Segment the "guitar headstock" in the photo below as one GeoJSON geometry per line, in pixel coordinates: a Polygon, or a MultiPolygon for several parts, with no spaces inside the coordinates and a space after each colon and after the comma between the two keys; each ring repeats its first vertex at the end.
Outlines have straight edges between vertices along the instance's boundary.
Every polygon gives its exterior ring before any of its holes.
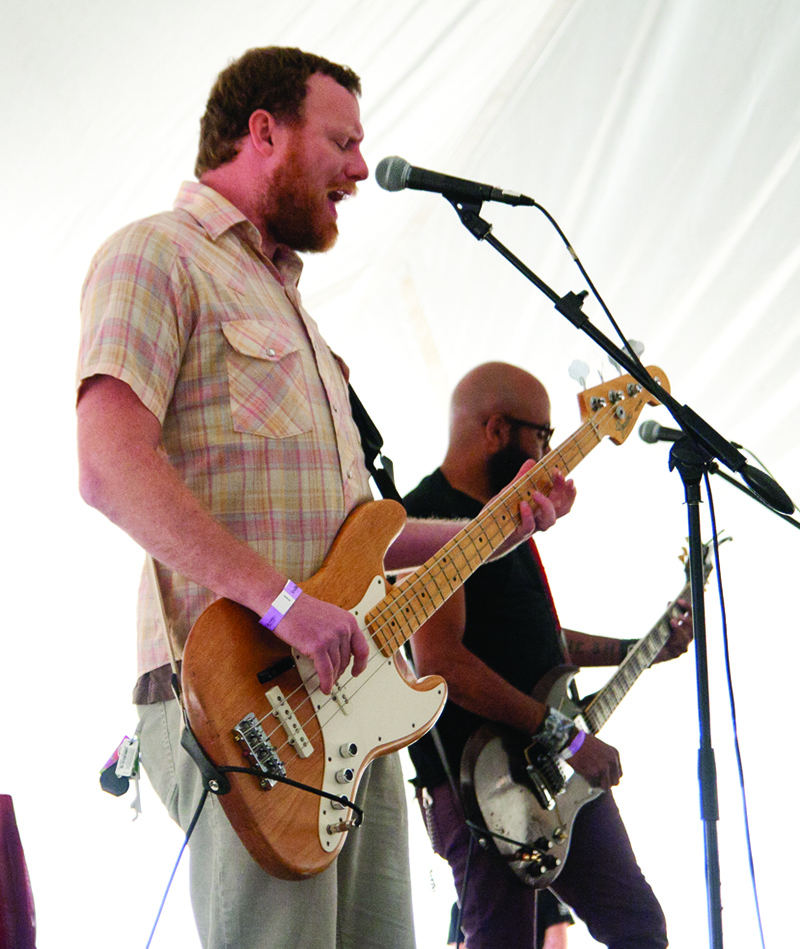
{"type": "MultiPolygon", "coordinates": [[[[596,426],[600,435],[610,437],[611,441],[618,445],[624,442],[633,429],[640,414],[645,405],[659,405],[658,400],[648,392],[630,375],[624,375],[581,392],[578,396],[579,408],[582,421],[592,421],[596,426]]],[[[664,372],[657,367],[649,366],[646,371],[669,393],[669,381],[664,372]]]]}
{"type": "MultiPolygon", "coordinates": [[[[713,538],[704,543],[702,548],[703,560],[703,575],[704,585],[706,584],[714,565],[714,541],[713,538]]],[[[683,547],[679,559],[683,565],[687,581],[690,579],[690,571],[689,552],[688,547],[683,547]]],[[[717,538],[717,546],[732,539],[733,538],[720,535],[717,538]]]]}

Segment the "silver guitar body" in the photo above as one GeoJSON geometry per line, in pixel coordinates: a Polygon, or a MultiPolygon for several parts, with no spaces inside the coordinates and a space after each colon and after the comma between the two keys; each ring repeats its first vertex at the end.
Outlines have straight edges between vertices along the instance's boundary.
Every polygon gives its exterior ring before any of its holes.
{"type": "MultiPolygon", "coordinates": [[[[603,794],[602,790],[594,788],[557,758],[540,752],[530,737],[502,726],[484,725],[473,735],[465,748],[462,760],[461,783],[468,819],[486,832],[485,837],[514,872],[527,884],[536,888],[548,887],[558,875],[568,854],[571,829],[581,807],[603,794]]],[[[536,697],[568,715],[584,728],[580,710],[569,698],[568,687],[578,668],[562,666],[554,670],[539,683],[536,697]]]]}

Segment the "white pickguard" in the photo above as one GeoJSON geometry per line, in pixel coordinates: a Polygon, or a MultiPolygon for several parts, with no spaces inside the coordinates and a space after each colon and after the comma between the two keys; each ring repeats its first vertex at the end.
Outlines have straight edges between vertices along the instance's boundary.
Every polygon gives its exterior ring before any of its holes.
{"type": "MultiPolygon", "coordinates": [[[[397,669],[405,661],[399,653],[390,659],[383,655],[367,633],[370,653],[366,670],[356,678],[345,672],[331,697],[316,688],[318,681],[311,660],[295,652],[295,661],[315,709],[322,731],[325,755],[324,777],[321,790],[337,796],[345,795],[352,801],[368,759],[376,758],[375,751],[403,740],[420,729],[426,730],[438,717],[446,699],[445,686],[425,691],[414,690],[397,669]],[[338,781],[336,775],[347,768],[353,771],[353,779],[345,783],[338,781]],[[342,755],[341,748],[357,748],[354,755],[342,755]]],[[[330,800],[322,798],[320,805],[319,830],[321,846],[327,851],[334,851],[346,831],[329,833],[328,826],[350,817],[348,810],[335,808],[330,800]]],[[[364,616],[387,595],[384,577],[378,576],[373,580],[361,602],[351,611],[365,632],[364,616]]]]}

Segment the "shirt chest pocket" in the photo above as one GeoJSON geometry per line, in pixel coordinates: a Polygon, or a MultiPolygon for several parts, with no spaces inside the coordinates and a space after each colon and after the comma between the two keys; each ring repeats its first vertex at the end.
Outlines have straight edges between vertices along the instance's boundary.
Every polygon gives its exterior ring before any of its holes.
{"type": "Polygon", "coordinates": [[[291,437],[312,430],[312,420],[302,362],[301,341],[276,327],[253,320],[241,320],[223,323],[221,329],[230,346],[227,356],[227,366],[230,402],[233,425],[236,431],[275,438],[291,437]]]}

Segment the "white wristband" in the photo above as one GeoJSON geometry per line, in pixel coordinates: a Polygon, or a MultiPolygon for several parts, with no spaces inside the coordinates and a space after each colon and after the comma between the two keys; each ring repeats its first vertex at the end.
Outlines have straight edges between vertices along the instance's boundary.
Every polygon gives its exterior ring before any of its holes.
{"type": "Polygon", "coordinates": [[[293,581],[288,580],[282,591],[273,602],[269,609],[259,621],[260,624],[273,631],[299,597],[302,591],[293,581]]]}

